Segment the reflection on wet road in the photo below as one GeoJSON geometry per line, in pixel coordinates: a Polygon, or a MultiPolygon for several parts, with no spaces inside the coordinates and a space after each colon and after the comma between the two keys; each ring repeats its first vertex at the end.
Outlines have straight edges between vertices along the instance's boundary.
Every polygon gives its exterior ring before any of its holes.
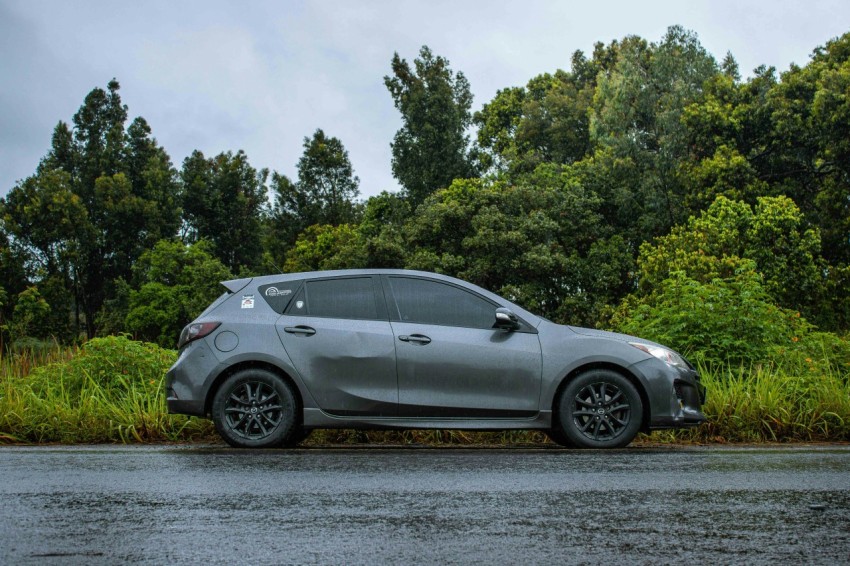
{"type": "Polygon", "coordinates": [[[758,563],[775,562],[850,563],[850,448],[747,450],[707,448],[633,449],[611,452],[542,450],[318,449],[254,452],[227,448],[165,447],[0,448],[0,564],[208,563],[321,564],[430,563],[670,563],[685,560],[758,563]]]}

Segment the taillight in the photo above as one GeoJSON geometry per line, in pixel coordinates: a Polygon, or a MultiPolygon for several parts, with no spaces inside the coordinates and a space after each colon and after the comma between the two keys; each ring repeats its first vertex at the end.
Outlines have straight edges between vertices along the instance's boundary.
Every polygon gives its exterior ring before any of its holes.
{"type": "Polygon", "coordinates": [[[204,322],[202,323],[192,323],[185,327],[181,333],[178,345],[178,349],[195,340],[204,337],[208,335],[220,326],[221,322],[204,322]]]}

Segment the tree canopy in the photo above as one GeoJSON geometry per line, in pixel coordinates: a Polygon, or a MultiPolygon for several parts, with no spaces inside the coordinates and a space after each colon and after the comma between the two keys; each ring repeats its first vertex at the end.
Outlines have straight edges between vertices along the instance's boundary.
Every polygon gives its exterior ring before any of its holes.
{"type": "Polygon", "coordinates": [[[176,169],[143,117],[130,120],[115,80],[91,91],[69,123],[57,124],[49,149],[34,173],[14,186],[0,204],[0,335],[8,342],[26,335],[71,340],[100,333],[127,332],[165,344],[217,293],[217,280],[266,272],[365,267],[424,268],[469,279],[557,322],[619,329],[671,341],[672,346],[717,353],[716,361],[768,355],[776,343],[826,332],[810,343],[833,344],[850,329],[850,37],[850,32],[814,49],[809,63],[780,72],[761,66],[744,80],[731,53],[718,62],[690,31],[674,25],[656,43],[634,35],[595,45],[591,54],[575,51],[564,66],[530,78],[524,86],[507,86],[473,113],[471,88],[464,74],[425,45],[411,63],[394,53],[384,83],[402,122],[392,141],[391,170],[403,188],[398,194],[364,188],[372,197],[360,201],[360,183],[343,142],[319,128],[304,138],[302,155],[280,157],[297,166],[297,178],[252,166],[245,152],[224,149],[211,158],[196,150],[176,169]]]}

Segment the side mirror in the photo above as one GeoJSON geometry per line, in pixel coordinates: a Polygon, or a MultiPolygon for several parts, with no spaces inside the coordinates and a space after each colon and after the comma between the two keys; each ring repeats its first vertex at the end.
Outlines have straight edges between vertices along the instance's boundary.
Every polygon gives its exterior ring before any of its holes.
{"type": "Polygon", "coordinates": [[[517,330],[520,326],[517,316],[510,310],[504,307],[496,308],[495,315],[495,322],[493,327],[508,331],[517,330]]]}

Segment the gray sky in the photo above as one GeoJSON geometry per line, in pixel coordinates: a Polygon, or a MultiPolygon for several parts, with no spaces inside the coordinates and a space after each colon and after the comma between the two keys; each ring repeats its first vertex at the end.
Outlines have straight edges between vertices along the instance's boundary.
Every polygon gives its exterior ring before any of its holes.
{"type": "Polygon", "coordinates": [[[383,82],[394,51],[411,62],[425,43],[468,77],[475,97],[473,111],[492,98],[499,88],[522,85],[537,74],[568,68],[571,54],[579,48],[589,54],[595,41],[607,42],[633,33],[658,42],[669,25],[679,24],[698,33],[701,42],[718,60],[731,50],[746,78],[761,63],[785,71],[792,62],[804,66],[814,48],[850,30],[850,1],[630,1],[588,2],[531,0],[515,1],[277,1],[88,1],[0,0],[0,194],[5,194],[19,180],[33,173],[40,158],[48,151],[53,128],[60,119],[69,122],[89,91],[117,77],[131,117],[144,116],[178,168],[190,151],[199,149],[209,156],[227,150],[244,149],[254,167],[267,167],[294,177],[304,138],[319,128],[341,140],[349,152],[364,197],[399,188],[391,173],[389,144],[401,121],[383,82]]]}

